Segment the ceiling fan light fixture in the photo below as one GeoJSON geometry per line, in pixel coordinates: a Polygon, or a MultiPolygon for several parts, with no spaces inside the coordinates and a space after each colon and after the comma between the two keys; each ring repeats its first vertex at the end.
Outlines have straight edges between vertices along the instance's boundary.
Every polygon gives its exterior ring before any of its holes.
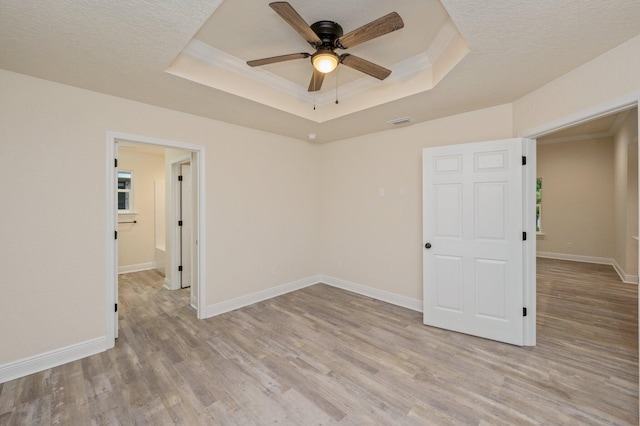
{"type": "Polygon", "coordinates": [[[330,50],[320,50],[313,55],[312,56],[311,61],[315,69],[320,72],[325,73],[329,73],[337,67],[339,62],[339,58],[337,54],[330,50]]]}

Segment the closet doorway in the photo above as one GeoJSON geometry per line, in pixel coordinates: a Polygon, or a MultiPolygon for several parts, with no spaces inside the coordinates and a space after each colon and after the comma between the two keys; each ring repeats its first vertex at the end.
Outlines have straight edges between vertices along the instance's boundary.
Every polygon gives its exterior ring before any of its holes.
{"type": "Polygon", "coordinates": [[[198,319],[205,317],[204,288],[198,285],[205,278],[201,260],[204,256],[204,247],[201,236],[204,232],[204,147],[118,134],[110,134],[107,141],[107,148],[112,155],[108,172],[107,228],[111,230],[111,238],[108,243],[107,304],[107,337],[113,336],[114,342],[118,332],[118,274],[139,271],[150,271],[164,276],[163,286],[165,291],[171,291],[190,288],[189,303],[198,319]]]}

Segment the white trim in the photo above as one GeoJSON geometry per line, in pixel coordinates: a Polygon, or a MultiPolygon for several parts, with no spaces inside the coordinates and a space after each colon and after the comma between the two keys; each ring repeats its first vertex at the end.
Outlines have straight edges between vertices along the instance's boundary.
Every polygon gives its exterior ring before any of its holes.
{"type": "Polygon", "coordinates": [[[626,274],[626,273],[616,260],[612,258],[586,256],[562,253],[544,252],[537,252],[537,257],[551,259],[571,261],[578,262],[609,265],[612,266],[622,281],[631,284],[638,284],[638,276],[626,274]]]}
{"type": "Polygon", "coordinates": [[[526,138],[537,138],[599,118],[612,114],[630,109],[638,105],[640,98],[640,91],[636,91],[626,95],[616,98],[581,111],[566,116],[548,123],[520,132],[519,136],[526,138]]]}
{"type": "Polygon", "coordinates": [[[411,298],[371,287],[330,276],[320,274],[321,282],[328,285],[355,293],[370,297],[374,299],[419,312],[423,312],[423,301],[421,300],[411,298]]]}
{"type": "Polygon", "coordinates": [[[128,265],[122,266],[118,266],[118,274],[143,271],[148,270],[152,270],[157,268],[156,261],[152,262],[148,262],[139,264],[128,265]]]}
{"type": "Polygon", "coordinates": [[[168,290],[171,290],[171,283],[169,279],[165,277],[163,283],[163,287],[168,290]]]}
{"type": "Polygon", "coordinates": [[[538,142],[540,144],[549,144],[556,143],[573,142],[585,140],[592,140],[604,138],[613,137],[620,127],[625,120],[629,113],[628,109],[618,113],[615,121],[607,131],[596,133],[592,133],[556,138],[551,138],[543,140],[538,142]]]}
{"type": "Polygon", "coordinates": [[[369,297],[387,303],[413,310],[413,311],[422,312],[423,304],[421,300],[415,299],[356,283],[330,276],[319,274],[254,293],[217,303],[206,308],[207,317],[211,317],[238,309],[266,300],[310,286],[317,284],[324,284],[369,297]]]}
{"type": "Polygon", "coordinates": [[[536,257],[552,259],[573,261],[578,262],[600,264],[613,265],[614,259],[610,258],[587,256],[563,253],[545,252],[539,251],[536,253],[536,257]]]}
{"type": "MultiPolygon", "coordinates": [[[[530,238],[523,242],[523,307],[527,307],[527,316],[523,318],[523,346],[536,346],[537,310],[536,277],[536,250],[537,238],[530,238]]],[[[524,139],[522,143],[523,154],[527,159],[526,164],[523,168],[522,182],[523,186],[523,226],[528,235],[534,235],[536,231],[536,204],[537,156],[536,141],[532,139],[524,139]]]]}
{"type": "Polygon", "coordinates": [[[602,132],[598,133],[594,133],[563,137],[540,140],[537,144],[543,145],[561,143],[571,142],[575,142],[587,140],[593,140],[612,137],[613,133],[607,132],[602,132]]]}
{"type": "Polygon", "coordinates": [[[626,274],[624,270],[618,263],[615,259],[613,259],[613,263],[612,265],[618,274],[620,278],[624,283],[637,285],[638,283],[638,276],[626,274]]]}
{"type": "MultiPolygon", "coordinates": [[[[302,101],[319,105],[326,105],[335,102],[335,96],[333,92],[318,94],[309,93],[306,85],[302,86],[259,67],[251,68],[243,60],[198,40],[192,39],[185,47],[181,53],[197,58],[210,65],[220,67],[242,76],[261,83],[302,101]]],[[[386,82],[402,81],[422,70],[433,67],[434,62],[444,54],[451,43],[459,33],[453,21],[449,19],[441,28],[429,49],[414,56],[391,66],[392,74],[386,82]]],[[[342,100],[363,92],[378,85],[378,81],[363,76],[340,87],[340,96],[342,100]]],[[[309,55],[313,53],[310,48],[309,55]]]]}
{"type": "Polygon", "coordinates": [[[203,42],[193,38],[185,47],[181,53],[190,55],[206,62],[211,65],[218,66],[243,76],[262,83],[281,91],[286,94],[307,102],[312,101],[313,97],[309,95],[306,88],[294,83],[289,80],[279,76],[260,68],[252,68],[248,66],[245,61],[203,42]]]}
{"type": "Polygon", "coordinates": [[[211,305],[206,308],[206,312],[207,318],[222,314],[233,310],[241,308],[300,289],[316,284],[320,283],[320,275],[317,275],[287,283],[261,291],[238,297],[224,301],[211,305]]]}
{"type": "Polygon", "coordinates": [[[40,354],[2,365],[0,365],[0,384],[67,363],[81,359],[104,351],[109,349],[109,343],[107,338],[104,336],[40,354]]]}
{"type": "Polygon", "coordinates": [[[115,330],[117,325],[115,320],[114,307],[116,300],[115,294],[117,282],[117,255],[118,244],[114,237],[114,232],[117,232],[118,226],[116,197],[114,193],[115,192],[116,168],[114,164],[114,158],[118,158],[117,145],[115,141],[115,136],[107,132],[106,143],[106,157],[107,161],[106,170],[105,194],[106,198],[105,258],[105,297],[106,305],[105,309],[106,339],[107,342],[104,351],[114,347],[116,335],[115,330]]]}
{"type": "Polygon", "coordinates": [[[198,319],[202,319],[206,318],[206,292],[207,288],[206,269],[206,219],[206,170],[205,166],[206,162],[206,148],[202,146],[194,159],[192,154],[192,171],[194,164],[197,168],[197,187],[195,192],[198,194],[196,218],[196,223],[194,224],[197,228],[194,234],[196,251],[193,255],[192,261],[197,260],[198,287],[197,292],[197,303],[196,310],[198,319]]]}
{"type": "Polygon", "coordinates": [[[109,349],[115,346],[115,319],[113,309],[115,304],[116,266],[115,249],[117,242],[114,238],[114,231],[117,227],[115,215],[110,213],[115,209],[114,185],[115,179],[113,161],[118,140],[190,151],[197,153],[195,160],[198,172],[198,183],[197,194],[198,200],[197,217],[196,254],[198,261],[198,302],[197,317],[201,319],[205,318],[206,296],[206,237],[206,228],[205,224],[206,212],[206,178],[205,174],[206,154],[206,147],[199,145],[108,131],[106,135],[106,159],[107,177],[105,194],[106,198],[106,219],[105,240],[106,248],[105,271],[105,286],[106,344],[103,350],[109,349]]]}

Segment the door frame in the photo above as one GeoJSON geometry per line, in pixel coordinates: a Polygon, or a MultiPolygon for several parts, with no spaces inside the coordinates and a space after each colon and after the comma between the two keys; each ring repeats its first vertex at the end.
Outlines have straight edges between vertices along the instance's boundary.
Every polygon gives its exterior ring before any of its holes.
{"type": "MultiPolygon", "coordinates": [[[[612,114],[637,107],[640,103],[640,91],[637,91],[596,105],[535,127],[518,132],[517,136],[533,140],[531,148],[534,159],[537,151],[536,139],[545,135],[612,114]]],[[[536,327],[536,277],[535,273],[536,261],[536,239],[533,237],[533,253],[529,253],[525,261],[525,268],[529,268],[527,275],[532,278],[529,284],[525,286],[525,304],[528,300],[528,314],[525,318],[524,331],[525,346],[534,346],[536,342],[536,327]]],[[[535,191],[535,165],[528,170],[533,170],[533,176],[528,176],[529,184],[524,190],[535,191]]],[[[638,113],[640,121],[640,107],[638,113]]],[[[640,265],[640,254],[638,261],[640,265]]]]}
{"type": "Polygon", "coordinates": [[[172,208],[168,210],[167,219],[167,236],[170,242],[171,247],[167,261],[167,268],[169,272],[165,272],[166,277],[165,282],[165,286],[171,290],[182,289],[182,276],[178,271],[178,267],[181,262],[181,253],[176,249],[182,245],[180,228],[177,224],[181,214],[180,196],[181,192],[180,183],[177,178],[181,173],[180,166],[184,164],[191,164],[193,161],[191,154],[172,159],[168,164],[170,172],[167,178],[172,208]]]}
{"type": "Polygon", "coordinates": [[[193,181],[197,190],[193,192],[197,198],[195,211],[194,236],[194,267],[192,279],[198,281],[196,311],[198,320],[206,318],[206,257],[206,168],[206,148],[200,145],[116,132],[106,131],[106,196],[105,257],[105,317],[106,327],[105,332],[107,349],[115,347],[115,320],[114,309],[117,302],[116,297],[117,281],[118,277],[116,252],[117,248],[117,241],[114,237],[114,233],[117,229],[117,215],[114,194],[116,190],[115,181],[115,171],[116,145],[118,141],[125,141],[135,143],[146,144],[192,152],[192,162],[197,168],[197,179],[193,181]]]}

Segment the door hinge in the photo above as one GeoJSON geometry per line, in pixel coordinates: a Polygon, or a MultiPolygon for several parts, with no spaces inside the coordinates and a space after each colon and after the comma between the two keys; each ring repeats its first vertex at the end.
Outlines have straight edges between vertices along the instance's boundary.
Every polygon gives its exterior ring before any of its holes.
{"type": "Polygon", "coordinates": [[[178,181],[183,181],[183,176],[181,175],[178,176],[178,181]]]}
{"type": "Polygon", "coordinates": [[[524,231],[522,235],[523,241],[526,241],[527,239],[527,233],[525,232],[524,231]]]}
{"type": "Polygon", "coordinates": [[[527,315],[527,308],[525,307],[523,307],[523,317],[526,317],[527,315]]]}
{"type": "Polygon", "coordinates": [[[119,304],[115,303],[115,312],[118,312],[118,305],[119,304]]]}
{"type": "Polygon", "coordinates": [[[114,158],[114,167],[116,167],[117,169],[118,165],[118,159],[116,158],[114,158]]]}
{"type": "Polygon", "coordinates": [[[178,226],[181,226],[179,227],[183,226],[183,221],[181,220],[178,221],[178,226]]]}
{"type": "Polygon", "coordinates": [[[179,266],[178,267],[178,271],[181,272],[183,271],[183,266],[181,265],[179,266]]]}
{"type": "Polygon", "coordinates": [[[118,232],[116,231],[114,231],[114,239],[116,239],[117,241],[118,236],[118,232]]]}
{"type": "Polygon", "coordinates": [[[526,156],[522,156],[522,164],[523,166],[527,164],[527,158],[526,156]]]}

